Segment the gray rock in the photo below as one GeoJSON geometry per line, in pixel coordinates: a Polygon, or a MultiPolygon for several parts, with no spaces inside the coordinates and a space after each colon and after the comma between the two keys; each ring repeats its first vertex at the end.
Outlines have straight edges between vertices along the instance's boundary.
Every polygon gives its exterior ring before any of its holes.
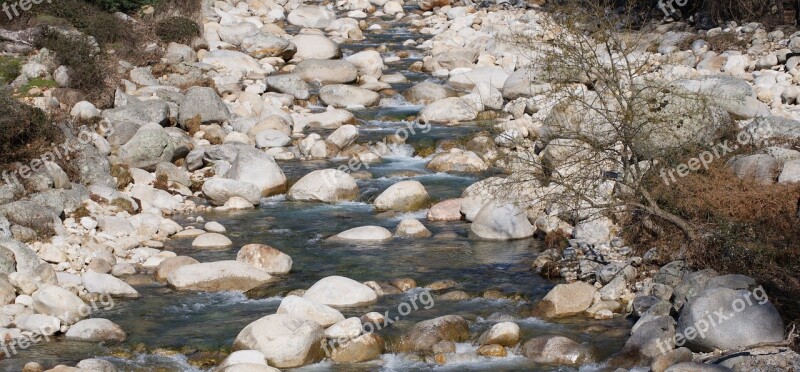
{"type": "Polygon", "coordinates": [[[320,98],[325,104],[340,108],[345,108],[351,106],[363,106],[367,107],[376,105],[380,99],[380,94],[366,89],[340,84],[333,84],[322,87],[319,92],[320,98]]]}
{"type": "Polygon", "coordinates": [[[770,155],[764,154],[756,154],[737,157],[733,158],[729,163],[730,167],[739,178],[748,179],[754,179],[760,183],[767,184],[774,184],[780,173],[781,169],[780,163],[770,155]]]}
{"type": "Polygon", "coordinates": [[[409,102],[415,104],[429,104],[435,101],[446,98],[455,96],[455,93],[451,90],[441,85],[430,82],[421,82],[411,87],[403,93],[403,97],[409,102]]]}
{"type": "Polygon", "coordinates": [[[251,56],[258,59],[268,57],[280,57],[286,61],[290,60],[297,51],[297,46],[285,39],[263,31],[257,33],[245,36],[242,41],[241,46],[243,50],[251,56]]]}
{"type": "Polygon", "coordinates": [[[310,96],[309,90],[312,88],[298,74],[292,73],[290,74],[274,75],[266,78],[267,87],[268,91],[278,92],[281,93],[293,95],[296,99],[307,100],[310,96]]]}
{"type": "Polygon", "coordinates": [[[203,124],[218,123],[226,121],[230,119],[230,113],[228,108],[212,88],[204,87],[193,87],[187,90],[185,97],[180,103],[179,118],[179,122],[184,126],[186,121],[198,115],[199,115],[203,124]]]}
{"type": "Polygon", "coordinates": [[[306,82],[313,82],[321,85],[338,84],[346,84],[356,81],[358,74],[357,68],[353,64],[346,61],[340,60],[307,59],[298,64],[293,72],[306,82]]]}
{"type": "Polygon", "coordinates": [[[583,364],[592,360],[591,353],[587,347],[565,337],[559,336],[540,336],[527,341],[522,345],[522,352],[525,357],[532,360],[537,363],[553,365],[578,365],[583,364]]]}
{"type": "Polygon", "coordinates": [[[138,121],[148,123],[156,123],[160,125],[165,125],[169,124],[170,111],[167,102],[160,100],[148,100],[132,102],[127,105],[120,107],[103,111],[102,115],[112,123],[124,121],[138,121]]]}
{"type": "Polygon", "coordinates": [[[743,80],[734,77],[721,75],[713,75],[711,76],[706,76],[696,80],[680,80],[673,83],[676,87],[682,88],[690,92],[699,93],[716,105],[727,111],[730,115],[736,119],[749,119],[757,117],[772,116],[768,106],[757,99],[753,90],[749,83],[743,80]]]}
{"type": "Polygon", "coordinates": [[[165,178],[169,181],[176,182],[188,187],[192,185],[191,184],[189,173],[184,169],[178,167],[171,163],[167,162],[157,164],[155,171],[156,177],[161,177],[165,178]]]}
{"type": "Polygon", "coordinates": [[[253,183],[221,178],[213,178],[205,181],[202,187],[202,191],[212,204],[217,205],[224,205],[231,197],[240,197],[254,205],[258,204],[262,196],[261,189],[253,183]]]}
{"type": "Polygon", "coordinates": [[[59,229],[63,227],[59,218],[52,210],[35,202],[25,200],[21,200],[0,206],[0,213],[13,224],[19,225],[34,230],[39,236],[48,237],[54,235],[59,229]]]}
{"type": "Polygon", "coordinates": [[[460,316],[456,315],[447,315],[420,322],[411,327],[406,333],[401,336],[397,349],[401,352],[426,352],[431,350],[433,346],[442,341],[462,342],[469,338],[470,334],[468,324],[466,320],[460,316]]]}
{"type": "Polygon", "coordinates": [[[162,126],[152,123],[144,125],[139,129],[134,137],[119,149],[118,153],[118,157],[120,161],[132,167],[153,171],[158,163],[171,161],[173,157],[175,149],[174,143],[162,126]]]}
{"type": "Polygon", "coordinates": [[[126,340],[126,333],[118,325],[107,319],[99,318],[93,318],[80,321],[71,326],[65,335],[67,339],[94,342],[121,342],[126,340]]]}
{"type": "Polygon", "coordinates": [[[533,235],[534,229],[530,222],[528,221],[526,213],[518,207],[512,204],[507,204],[501,205],[490,202],[479,211],[470,227],[471,231],[480,238],[494,240],[506,240],[527,238],[533,235]]]}

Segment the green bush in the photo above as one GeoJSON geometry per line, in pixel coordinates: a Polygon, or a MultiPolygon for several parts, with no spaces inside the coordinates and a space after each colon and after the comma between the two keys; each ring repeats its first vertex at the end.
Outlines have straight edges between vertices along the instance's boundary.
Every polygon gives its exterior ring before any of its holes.
{"type": "Polygon", "coordinates": [[[87,2],[92,4],[106,11],[113,12],[119,11],[122,12],[129,12],[134,11],[146,5],[152,4],[158,1],[156,0],[86,0],[87,2]]]}
{"type": "Polygon", "coordinates": [[[16,100],[12,95],[11,89],[0,89],[0,155],[6,164],[27,160],[42,152],[45,148],[58,139],[60,133],[43,111],[16,100]]]}
{"type": "Polygon", "coordinates": [[[46,48],[54,52],[58,64],[69,67],[71,86],[86,93],[91,97],[96,97],[105,87],[107,72],[103,65],[100,52],[90,38],[83,35],[65,34],[53,29],[45,28],[35,37],[35,47],[40,48],[46,48]]]}
{"type": "Polygon", "coordinates": [[[195,37],[200,35],[200,27],[195,22],[190,19],[182,17],[170,17],[158,22],[156,26],[156,34],[163,42],[175,42],[187,44],[195,37]]]}
{"type": "Polygon", "coordinates": [[[0,56],[0,84],[9,84],[19,76],[21,72],[21,60],[18,58],[7,56],[0,56]]]}
{"type": "Polygon", "coordinates": [[[120,20],[113,15],[102,11],[89,3],[79,0],[62,0],[50,4],[44,3],[45,7],[41,9],[40,13],[65,20],[75,27],[76,29],[95,38],[98,43],[102,45],[127,41],[131,39],[132,30],[129,24],[120,20]]]}

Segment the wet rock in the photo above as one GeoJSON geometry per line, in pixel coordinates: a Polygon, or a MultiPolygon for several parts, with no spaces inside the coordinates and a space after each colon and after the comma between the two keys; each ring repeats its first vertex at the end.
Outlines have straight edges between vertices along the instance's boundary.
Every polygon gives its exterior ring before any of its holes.
{"type": "Polygon", "coordinates": [[[349,278],[338,276],[329,276],[318,281],[307,290],[303,298],[322,304],[335,307],[344,307],[361,306],[371,304],[377,300],[377,296],[374,291],[365,285],[349,278]]]}
{"type": "Polygon", "coordinates": [[[456,221],[461,220],[462,216],[460,211],[461,209],[461,201],[464,199],[458,198],[456,199],[450,199],[434,204],[427,213],[427,219],[430,221],[456,221]]]}
{"type": "Polygon", "coordinates": [[[418,238],[431,236],[432,234],[421,222],[413,218],[409,218],[401,221],[396,230],[395,235],[402,237],[414,237],[418,238]]]}
{"type": "Polygon", "coordinates": [[[520,328],[516,323],[510,322],[502,322],[494,325],[488,330],[481,335],[478,341],[478,345],[487,345],[494,344],[511,347],[515,346],[520,341],[520,328]]]}
{"type": "Polygon", "coordinates": [[[333,144],[338,148],[343,149],[349,146],[355,142],[359,134],[358,130],[355,126],[351,125],[343,125],[328,136],[327,141],[333,144]]]}
{"type": "Polygon", "coordinates": [[[218,262],[201,263],[182,266],[167,275],[167,283],[174,288],[181,290],[214,291],[246,291],[269,282],[272,278],[269,274],[238,261],[216,261],[218,262]]]}
{"type": "Polygon", "coordinates": [[[261,244],[247,244],[238,253],[236,259],[249,265],[271,274],[283,274],[288,273],[291,269],[293,262],[290,256],[272,247],[261,244]]]}
{"type": "Polygon", "coordinates": [[[590,307],[593,301],[596,291],[595,287],[584,282],[579,281],[568,284],[560,284],[555,286],[536,306],[538,311],[544,316],[550,318],[556,318],[570,316],[582,313],[590,307]]]}
{"type": "Polygon", "coordinates": [[[406,211],[414,211],[425,207],[429,200],[429,196],[423,185],[417,181],[412,180],[410,181],[401,181],[394,184],[381,193],[374,201],[376,209],[381,210],[406,211]]]}
{"type": "Polygon", "coordinates": [[[80,321],[70,327],[66,334],[66,339],[94,342],[121,342],[126,340],[126,333],[118,325],[107,319],[99,318],[93,318],[80,321]]]}
{"type": "Polygon", "coordinates": [[[471,232],[480,238],[494,240],[507,240],[527,238],[533,235],[534,229],[528,220],[526,213],[516,206],[512,204],[499,205],[493,202],[489,202],[479,211],[471,225],[471,232]]]}
{"type": "Polygon", "coordinates": [[[287,296],[282,300],[277,312],[279,314],[289,314],[306,320],[310,320],[318,323],[323,327],[328,327],[344,320],[344,316],[337,310],[329,306],[314,302],[305,298],[296,296],[287,296]]]}
{"type": "Polygon", "coordinates": [[[403,97],[409,102],[413,104],[419,104],[426,105],[438,100],[441,100],[455,95],[452,91],[442,85],[429,82],[421,82],[411,87],[403,93],[403,97]]]}
{"type": "Polygon", "coordinates": [[[444,152],[434,155],[427,165],[426,168],[439,172],[480,172],[488,169],[488,167],[482,159],[473,152],[456,149],[452,149],[448,152],[444,152]]]}
{"type": "Polygon", "coordinates": [[[192,248],[222,248],[230,246],[233,244],[231,240],[225,236],[221,234],[215,233],[205,233],[195,238],[192,243],[192,248]]]}
{"type": "Polygon", "coordinates": [[[420,322],[416,324],[407,332],[401,337],[398,346],[398,352],[426,352],[431,350],[433,346],[441,341],[445,341],[462,342],[469,338],[470,334],[467,321],[461,317],[456,315],[448,315],[420,322]]]}
{"type": "Polygon", "coordinates": [[[337,363],[359,363],[379,358],[384,349],[384,341],[380,336],[371,333],[365,334],[356,338],[337,345],[330,354],[331,359],[337,363]]]}
{"type": "Polygon", "coordinates": [[[682,347],[660,355],[656,357],[651,365],[651,370],[654,372],[663,372],[673,365],[685,362],[692,362],[693,353],[688,348],[682,347]]]}
{"type": "Polygon", "coordinates": [[[324,336],[322,327],[315,322],[286,314],[274,314],[263,317],[248,325],[237,335],[233,346],[233,350],[256,350],[262,352],[266,357],[268,364],[280,368],[291,368],[298,367],[316,362],[322,359],[323,352],[320,346],[324,336]]]}
{"type": "Polygon", "coordinates": [[[688,302],[681,311],[677,329],[678,333],[685,336],[689,348],[698,351],[709,351],[715,349],[727,350],[746,347],[752,345],[765,342],[778,342],[784,339],[783,334],[784,327],[781,317],[775,308],[769,301],[762,288],[752,292],[725,288],[714,288],[702,292],[688,302]],[[714,325],[708,318],[710,314],[714,314],[714,325]],[[691,337],[695,330],[697,337],[691,337]]]}
{"type": "Polygon", "coordinates": [[[507,353],[506,349],[501,345],[491,344],[487,344],[489,345],[484,345],[479,347],[476,351],[478,355],[489,357],[506,357],[507,353]]]}
{"type": "Polygon", "coordinates": [[[440,296],[439,297],[440,300],[449,301],[464,301],[470,299],[470,295],[467,293],[463,291],[451,291],[446,293],[445,293],[440,296]]]}
{"type": "Polygon", "coordinates": [[[87,370],[101,372],[117,372],[117,368],[110,362],[106,360],[93,358],[88,358],[90,359],[85,359],[76,364],[76,368],[79,368],[83,370],[87,370]]]}
{"type": "Polygon", "coordinates": [[[362,331],[362,324],[360,318],[352,317],[338,322],[332,325],[325,330],[325,337],[328,339],[352,339],[358,337],[362,331]]]}
{"type": "Polygon", "coordinates": [[[377,105],[380,99],[380,95],[376,92],[358,87],[340,84],[333,84],[322,87],[319,92],[320,98],[325,104],[339,108],[356,107],[361,106],[368,107],[377,105]]]}
{"type": "Polygon", "coordinates": [[[289,190],[287,196],[287,200],[310,201],[317,201],[329,203],[335,203],[341,201],[355,200],[359,194],[358,186],[353,178],[345,172],[334,169],[314,170],[300,179],[289,190]]]}
{"type": "Polygon", "coordinates": [[[559,336],[540,336],[527,341],[522,347],[522,351],[523,355],[537,363],[555,365],[578,365],[583,364],[592,360],[590,352],[588,348],[580,344],[565,337],[559,336]]]}
{"type": "Polygon", "coordinates": [[[344,231],[330,238],[334,240],[370,241],[385,241],[392,238],[392,233],[385,228],[378,226],[361,226],[344,231]]]}

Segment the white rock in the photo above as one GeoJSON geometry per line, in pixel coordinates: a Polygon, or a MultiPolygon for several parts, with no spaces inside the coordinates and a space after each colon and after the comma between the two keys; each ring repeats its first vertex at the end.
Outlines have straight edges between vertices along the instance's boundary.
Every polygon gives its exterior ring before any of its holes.
{"type": "Polygon", "coordinates": [[[99,273],[92,271],[88,271],[83,274],[82,281],[84,286],[89,293],[106,294],[117,297],[138,298],[139,294],[133,287],[121,280],[108,274],[99,273]]]}
{"type": "Polygon", "coordinates": [[[333,203],[343,201],[355,200],[359,195],[359,189],[353,177],[343,171],[335,169],[314,170],[303,177],[294,184],[289,190],[287,196],[287,200],[310,201],[319,201],[329,203],[333,203]]]}
{"type": "Polygon", "coordinates": [[[338,276],[330,276],[320,280],[310,287],[305,293],[303,298],[319,303],[334,307],[348,307],[368,305],[377,301],[377,296],[375,292],[365,285],[349,278],[338,276]]]}
{"type": "Polygon", "coordinates": [[[201,235],[194,239],[192,243],[192,247],[197,248],[220,248],[227,247],[233,244],[231,240],[225,236],[221,234],[217,233],[206,233],[201,235]]]}
{"type": "Polygon", "coordinates": [[[319,324],[323,327],[327,327],[344,320],[344,316],[337,310],[329,306],[314,302],[305,298],[296,296],[288,296],[282,300],[276,314],[289,314],[306,320],[310,320],[319,324]]]}
{"type": "Polygon", "coordinates": [[[246,326],[237,336],[234,343],[234,350],[256,350],[262,352],[266,357],[268,364],[280,368],[293,368],[313,363],[322,359],[323,355],[321,348],[321,342],[324,336],[323,328],[315,322],[286,314],[274,314],[263,317],[246,326]]]}
{"type": "Polygon", "coordinates": [[[378,226],[361,226],[344,231],[330,238],[336,240],[368,241],[385,241],[392,238],[391,232],[385,228],[378,226]]]}

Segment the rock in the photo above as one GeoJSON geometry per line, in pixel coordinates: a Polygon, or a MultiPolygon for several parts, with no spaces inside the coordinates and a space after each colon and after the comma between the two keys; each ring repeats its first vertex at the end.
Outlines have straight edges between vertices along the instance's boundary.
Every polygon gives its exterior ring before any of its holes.
{"type": "Polygon", "coordinates": [[[274,75],[266,78],[267,87],[268,91],[278,92],[291,95],[297,99],[306,100],[310,97],[309,91],[311,88],[298,74],[292,73],[290,74],[274,75]]]}
{"type": "Polygon", "coordinates": [[[293,43],[283,38],[264,31],[262,31],[245,36],[242,41],[241,46],[244,51],[251,56],[258,59],[269,57],[279,57],[287,61],[293,57],[297,51],[297,46],[293,43]]]}
{"type": "Polygon", "coordinates": [[[330,25],[336,19],[336,15],[332,12],[325,8],[320,6],[306,5],[301,5],[290,12],[287,17],[288,22],[293,25],[304,27],[324,29],[330,25]]]}
{"type": "Polygon", "coordinates": [[[778,177],[781,170],[781,165],[771,156],[767,154],[757,154],[735,157],[729,161],[730,167],[739,178],[748,179],[754,179],[761,183],[766,185],[773,184],[778,177]]]}
{"type": "Polygon", "coordinates": [[[490,67],[479,67],[460,74],[452,75],[448,81],[448,85],[452,86],[457,89],[467,91],[471,90],[480,83],[487,83],[499,90],[503,88],[505,82],[509,76],[500,66],[492,66],[490,67]]]}
{"type": "Polygon", "coordinates": [[[706,290],[691,298],[681,311],[676,332],[686,338],[687,347],[695,351],[710,351],[714,349],[724,350],[742,348],[759,343],[770,342],[778,342],[783,340],[783,322],[778,312],[768,299],[762,288],[758,287],[752,292],[719,287],[706,290]],[[708,321],[708,314],[714,314],[715,325],[708,321]],[[719,319],[719,313],[724,317],[719,319]],[[692,337],[693,332],[697,335],[692,337]]]}
{"type": "Polygon", "coordinates": [[[353,64],[357,68],[360,75],[365,76],[371,76],[379,79],[382,75],[382,70],[386,67],[384,64],[380,53],[374,50],[365,50],[348,56],[345,60],[353,64]]]}
{"type": "Polygon", "coordinates": [[[219,366],[218,368],[223,368],[237,365],[241,364],[258,365],[267,366],[266,357],[264,354],[259,351],[253,350],[239,350],[241,351],[236,351],[228,355],[219,366]]]}
{"type": "Polygon", "coordinates": [[[65,336],[67,339],[94,342],[121,342],[126,340],[126,333],[118,325],[107,319],[99,318],[92,318],[79,321],[70,327],[65,336]]]}
{"type": "Polygon", "coordinates": [[[355,126],[347,124],[340,127],[330,134],[326,140],[327,141],[337,146],[338,148],[343,149],[349,146],[355,142],[359,134],[358,130],[355,126]]]}
{"type": "Polygon", "coordinates": [[[449,90],[444,86],[430,82],[421,82],[411,87],[403,93],[403,97],[409,102],[413,104],[419,104],[426,105],[438,100],[439,100],[454,96],[454,93],[449,90]]]}
{"type": "Polygon", "coordinates": [[[28,272],[33,271],[39,266],[41,261],[38,257],[36,253],[25,244],[12,238],[0,238],[0,257],[2,257],[2,264],[0,267],[3,273],[9,274],[12,272],[28,272]]]}
{"type": "Polygon", "coordinates": [[[175,147],[171,138],[164,128],[157,124],[151,123],[140,126],[133,138],[119,148],[118,157],[120,161],[132,167],[144,169],[148,171],[154,171],[156,165],[163,162],[170,162],[174,156],[175,147]]]}
{"type": "Polygon", "coordinates": [[[431,9],[447,6],[451,4],[451,0],[417,0],[417,4],[420,9],[424,11],[433,10],[431,9]]]}
{"type": "Polygon", "coordinates": [[[262,352],[266,357],[268,364],[280,368],[291,368],[298,367],[316,362],[322,359],[323,355],[321,344],[323,340],[323,328],[315,322],[307,320],[288,314],[274,314],[263,317],[248,325],[237,335],[233,346],[233,350],[254,350],[262,352]]]}
{"type": "Polygon", "coordinates": [[[297,51],[294,55],[294,58],[299,59],[316,59],[325,60],[339,58],[341,57],[341,50],[339,45],[326,37],[322,35],[312,34],[300,34],[292,37],[292,43],[297,45],[297,51]]]}
{"type": "MultiPolygon", "coordinates": [[[[59,217],[50,209],[35,202],[24,200],[20,200],[0,206],[0,216],[4,216],[8,221],[14,224],[31,229],[37,234],[43,237],[48,237],[54,235],[62,226],[59,217]]],[[[13,231],[13,225],[11,230],[13,231]]]]}
{"type": "Polygon", "coordinates": [[[319,92],[320,98],[325,104],[339,108],[356,107],[361,106],[368,107],[377,105],[380,99],[380,95],[370,90],[352,86],[340,84],[333,84],[322,87],[319,92]]]}
{"type": "Polygon", "coordinates": [[[516,346],[520,339],[520,328],[516,323],[510,322],[502,322],[494,325],[488,330],[481,335],[478,341],[478,345],[486,345],[495,344],[510,347],[516,346]]]}
{"type": "Polygon", "coordinates": [[[135,289],[123,281],[111,275],[92,271],[88,271],[83,274],[82,282],[87,292],[98,294],[107,294],[115,297],[138,298],[139,294],[135,289]]]}
{"type": "Polygon", "coordinates": [[[328,339],[352,339],[358,337],[362,331],[362,323],[360,319],[356,317],[352,317],[338,322],[325,329],[325,337],[328,339]]]}
{"type": "Polygon", "coordinates": [[[99,231],[104,232],[115,237],[128,235],[136,230],[134,228],[127,218],[116,216],[102,216],[98,218],[98,227],[99,231]]]}
{"type": "MultiPolygon", "coordinates": [[[[370,333],[358,337],[337,345],[330,353],[330,357],[336,363],[359,363],[379,358],[384,349],[384,341],[380,336],[370,333]]],[[[326,354],[328,350],[326,347],[326,354]]]]}
{"type": "Polygon", "coordinates": [[[180,102],[179,116],[179,120],[182,125],[185,125],[187,121],[199,115],[202,124],[221,123],[230,119],[230,113],[226,105],[212,88],[204,87],[192,87],[188,89],[180,102]]]}
{"type": "Polygon", "coordinates": [[[392,238],[392,234],[388,229],[378,226],[361,226],[344,231],[330,238],[336,240],[368,241],[385,241],[392,238]]]}
{"type": "Polygon", "coordinates": [[[329,108],[327,111],[321,113],[308,115],[302,121],[302,127],[308,127],[316,129],[335,129],[347,124],[351,124],[355,123],[355,118],[353,114],[346,110],[329,108]]]}
{"type": "Polygon", "coordinates": [[[576,225],[573,231],[573,237],[587,244],[597,245],[610,242],[615,230],[615,225],[608,217],[598,217],[588,220],[582,221],[576,225]]]}
{"type": "Polygon", "coordinates": [[[800,182],[800,160],[791,160],[786,162],[785,162],[778,178],[778,183],[791,183],[800,182]]]}
{"type": "Polygon", "coordinates": [[[681,80],[673,82],[674,86],[693,92],[702,94],[714,104],[727,111],[733,118],[741,120],[767,116],[771,115],[769,107],[757,99],[755,93],[750,85],[745,81],[732,76],[718,75],[706,76],[696,80],[681,80]]]}
{"type": "Polygon", "coordinates": [[[264,70],[256,59],[242,52],[231,50],[212,50],[205,54],[200,62],[207,64],[226,70],[230,74],[240,74],[244,76],[253,75],[259,75],[263,76],[264,70]]]}
{"type": "Polygon", "coordinates": [[[39,287],[37,291],[32,294],[33,302],[33,309],[38,313],[58,317],[64,324],[72,324],[85,317],[86,310],[86,306],[82,300],[70,291],[54,285],[45,284],[39,287]]]}
{"type": "Polygon", "coordinates": [[[626,342],[619,354],[629,357],[633,355],[639,356],[637,364],[648,364],[656,357],[674,348],[676,338],[674,323],[674,319],[668,316],[655,316],[648,319],[644,317],[639,320],[632,330],[631,336],[626,342]]]}
{"type": "Polygon", "coordinates": [[[288,146],[291,142],[291,138],[287,135],[280,131],[271,129],[266,129],[255,134],[255,141],[256,147],[261,148],[270,148],[288,146]]]}
{"type": "Polygon", "coordinates": [[[260,201],[262,194],[261,189],[253,183],[221,178],[212,178],[205,181],[202,187],[202,191],[213,205],[223,205],[230,199],[234,197],[239,197],[247,201],[252,205],[257,205],[260,201]]]}
{"type": "Polygon", "coordinates": [[[86,101],[82,101],[75,104],[72,108],[70,112],[70,116],[74,119],[83,120],[90,120],[96,118],[100,116],[100,111],[91,103],[86,101]]]}
{"type": "Polygon", "coordinates": [[[667,368],[665,372],[729,372],[733,371],[732,369],[719,365],[698,363],[696,362],[682,362],[684,363],[679,363],[667,368]]]}
{"type": "Polygon", "coordinates": [[[431,350],[433,346],[441,341],[463,342],[469,338],[470,334],[467,321],[460,316],[456,315],[447,315],[444,316],[420,322],[414,325],[409,331],[402,335],[397,348],[399,352],[426,352],[431,350]]]}
{"type": "Polygon", "coordinates": [[[157,281],[162,283],[166,282],[169,275],[180,267],[200,263],[196,259],[186,256],[176,256],[167,258],[160,263],[157,268],[154,276],[157,281]]]}
{"type": "Polygon", "coordinates": [[[261,244],[248,244],[241,248],[237,255],[236,260],[247,264],[270,274],[285,274],[290,272],[293,262],[290,256],[270,246],[261,244]]]}
{"type": "Polygon", "coordinates": [[[377,296],[374,291],[365,285],[348,278],[339,276],[329,276],[318,281],[304,293],[303,298],[322,304],[335,307],[351,307],[368,305],[376,302],[377,296]]]}
{"type": "Polygon", "coordinates": [[[331,307],[311,301],[302,297],[294,296],[287,296],[282,300],[277,312],[279,314],[289,314],[302,319],[316,322],[323,327],[328,327],[344,320],[344,316],[337,310],[331,307]]]}
{"type": "Polygon", "coordinates": [[[449,97],[434,101],[421,110],[419,114],[419,119],[425,123],[431,123],[452,124],[460,122],[471,121],[477,119],[479,113],[484,110],[481,104],[475,102],[474,100],[462,97],[449,97]]]}
{"type": "Polygon", "coordinates": [[[313,82],[321,85],[338,84],[346,84],[356,81],[358,74],[357,68],[347,61],[339,60],[308,59],[297,64],[293,72],[306,82],[313,82]]]}
{"type": "Polygon", "coordinates": [[[112,123],[123,122],[130,122],[153,123],[161,125],[165,125],[169,124],[170,110],[167,102],[159,99],[149,100],[132,102],[124,106],[102,111],[102,116],[107,119],[112,123]]]}
{"type": "Polygon", "coordinates": [[[233,244],[231,240],[225,236],[221,234],[217,233],[207,233],[200,235],[193,240],[192,245],[193,248],[222,248],[230,246],[233,244]]]}
{"type": "Polygon", "coordinates": [[[275,194],[285,192],[287,181],[285,176],[280,168],[275,162],[273,158],[258,150],[251,148],[247,148],[239,151],[229,170],[226,174],[226,178],[232,179],[253,184],[260,188],[262,196],[270,196],[275,194]]]}
{"type": "Polygon", "coordinates": [[[495,344],[490,344],[488,345],[484,345],[479,347],[476,352],[479,355],[489,357],[506,357],[507,355],[506,349],[503,346],[495,344]]]}
{"type": "Polygon", "coordinates": [[[215,291],[246,291],[268,282],[273,278],[268,274],[239,261],[216,261],[218,262],[201,263],[182,266],[167,275],[167,281],[170,286],[180,290],[215,291]]]}
{"type": "Polygon", "coordinates": [[[488,166],[474,153],[470,151],[465,151],[457,149],[450,149],[452,151],[435,154],[426,167],[429,169],[439,172],[480,172],[488,169],[488,166]]]}
{"type": "Polygon", "coordinates": [[[56,317],[48,315],[38,314],[32,314],[30,315],[17,315],[15,322],[18,329],[22,331],[36,333],[43,335],[52,335],[60,329],[61,321],[56,317]]]}
{"type": "Polygon", "coordinates": [[[685,362],[691,362],[693,357],[692,351],[687,348],[682,347],[657,356],[651,365],[651,370],[654,372],[663,372],[673,365],[685,362]]]}
{"type": "Polygon", "coordinates": [[[522,347],[522,351],[523,355],[537,363],[553,365],[580,365],[592,360],[590,352],[586,347],[565,337],[559,336],[540,336],[527,341],[522,347]]]}
{"type": "Polygon", "coordinates": [[[204,228],[206,231],[214,233],[219,233],[221,234],[226,232],[226,228],[221,224],[215,221],[210,221],[205,223],[204,228]]]}
{"type": "Polygon", "coordinates": [[[192,185],[189,173],[183,168],[178,167],[171,163],[160,163],[156,166],[155,173],[157,178],[160,177],[165,178],[169,181],[175,182],[179,183],[184,186],[189,187],[192,185]]]}
{"type": "Polygon", "coordinates": [[[419,221],[413,218],[408,218],[401,221],[396,230],[395,235],[402,237],[428,237],[433,234],[419,221]]]}
{"type": "Polygon", "coordinates": [[[76,364],[76,368],[83,370],[102,372],[117,372],[117,368],[110,362],[106,360],[93,358],[91,358],[82,360],[76,364]]]}
{"type": "Polygon", "coordinates": [[[411,180],[412,181],[402,181],[394,184],[381,193],[375,200],[374,204],[377,210],[409,211],[414,211],[425,207],[429,200],[429,196],[425,188],[420,182],[411,180]]]}
{"type": "Polygon", "coordinates": [[[566,317],[582,313],[591,306],[596,291],[595,287],[586,283],[578,281],[568,284],[557,284],[537,305],[537,309],[544,317],[553,318],[566,317]]]}
{"type": "Polygon", "coordinates": [[[450,199],[434,204],[429,210],[427,214],[427,219],[430,221],[457,221],[462,219],[461,211],[461,198],[457,198],[455,199],[450,199]]]}
{"type": "Polygon", "coordinates": [[[503,98],[507,100],[512,101],[518,98],[534,96],[539,93],[536,80],[537,73],[531,68],[527,68],[523,67],[516,70],[506,79],[501,90],[503,98]]]}
{"type": "Polygon", "coordinates": [[[355,200],[359,195],[359,189],[354,179],[348,174],[342,171],[335,169],[314,170],[303,177],[294,184],[289,190],[287,194],[287,200],[308,201],[317,201],[329,203],[335,203],[341,201],[355,200]]]}
{"type": "Polygon", "coordinates": [[[505,204],[499,205],[494,202],[490,202],[479,211],[470,227],[472,233],[483,239],[498,240],[507,240],[527,238],[532,236],[535,229],[528,220],[525,212],[515,205],[511,204],[505,204]]]}

